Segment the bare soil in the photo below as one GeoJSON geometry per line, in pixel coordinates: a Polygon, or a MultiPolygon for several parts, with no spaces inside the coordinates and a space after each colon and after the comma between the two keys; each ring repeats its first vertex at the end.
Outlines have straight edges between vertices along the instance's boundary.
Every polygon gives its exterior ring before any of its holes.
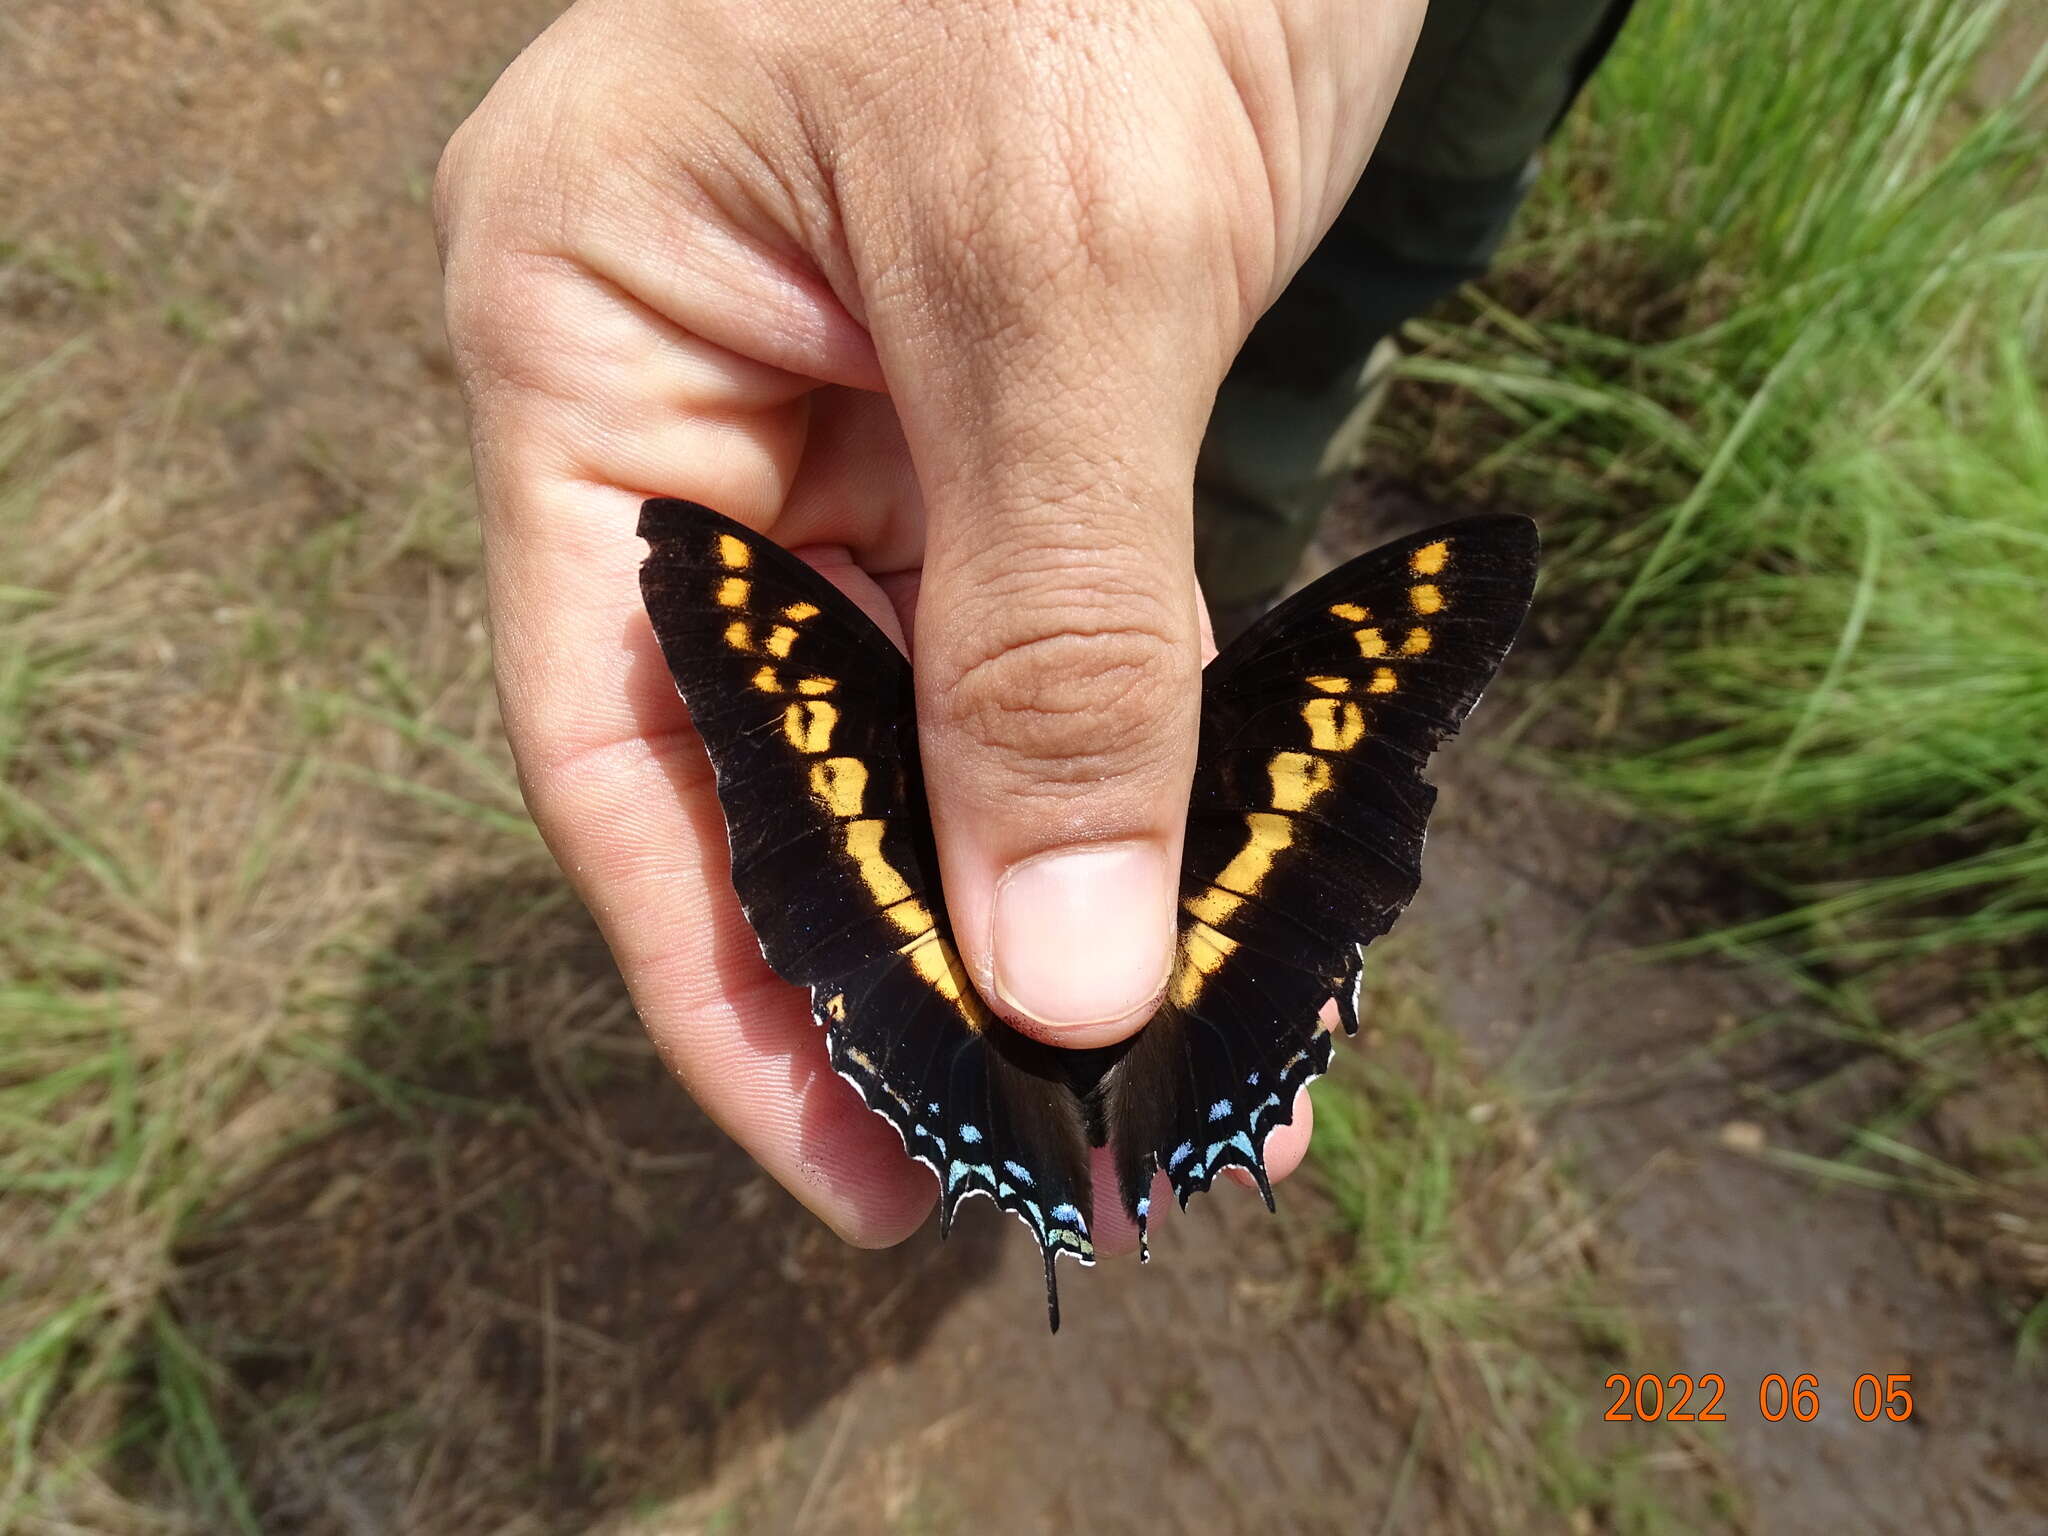
{"type": "MultiPolygon", "coordinates": [[[[1278,1220],[1226,1189],[1162,1232],[1154,1264],[1067,1274],[1066,1328],[1047,1340],[1030,1245],[988,1209],[886,1254],[843,1249],[693,1112],[640,1041],[609,959],[543,860],[331,774],[290,815],[310,840],[212,950],[154,946],[121,981],[145,1024],[271,1041],[287,1018],[332,1017],[347,1062],[316,1106],[279,1098],[265,1146],[182,1234],[160,1294],[222,1372],[219,1403],[259,1521],[281,1533],[1501,1530],[1440,1404],[1483,1395],[1390,1316],[1323,1300],[1332,1217],[1304,1180],[1285,1188],[1278,1220]]],[[[79,340],[62,378],[59,508],[129,517],[151,606],[135,639],[151,679],[76,759],[143,764],[144,783],[108,814],[182,830],[197,933],[257,820],[251,791],[284,759],[310,700],[410,667],[433,727],[472,742],[487,728],[474,557],[458,537],[420,528],[422,493],[462,456],[424,201],[439,142],[551,6],[225,1],[134,6],[19,0],[0,21],[0,331],[10,372],[79,340]],[[304,608],[257,682],[238,672],[266,603],[310,593],[337,527],[397,551],[304,608]]],[[[1817,1189],[1753,1149],[1835,1150],[1855,1072],[1738,1037],[1777,997],[1715,967],[1622,967],[1614,954],[1671,929],[1642,841],[1468,742],[1447,754],[1423,897],[1405,922],[1478,1069],[1514,1079],[1543,1108],[1542,1139],[1595,1196],[1586,1243],[1632,1295],[1653,1347],[1624,1368],[1725,1376],[1728,1422],[1682,1453],[1639,1426],[1600,1426],[1615,1444],[1641,1433],[1685,1509],[1708,1473],[1726,1483],[1716,1517],[1748,1532],[2035,1532],[2048,1523],[2048,1433],[1970,1271],[1883,1198],[1817,1189]],[[1817,1375],[1825,1407],[1813,1424],[1765,1422],[1755,1392],[1770,1373],[1817,1375]],[[1862,1372],[1913,1374],[1913,1421],[1863,1424],[1847,1408],[1862,1372]],[[1829,1087],[1804,1120],[1759,1111],[1750,1087],[1820,1075],[1829,1087]]],[[[124,1512],[79,1528],[219,1529],[217,1512],[179,1514],[154,1446],[132,1445],[113,1480],[124,1512]]],[[[1564,1491],[1525,1517],[1527,1531],[1631,1529],[1622,1512],[1564,1491]]],[[[370,773],[413,774],[416,758],[330,721],[329,757],[370,773]]],[[[1593,1347],[1555,1359],[1597,1421],[1615,1357],[1593,1347]]]]}

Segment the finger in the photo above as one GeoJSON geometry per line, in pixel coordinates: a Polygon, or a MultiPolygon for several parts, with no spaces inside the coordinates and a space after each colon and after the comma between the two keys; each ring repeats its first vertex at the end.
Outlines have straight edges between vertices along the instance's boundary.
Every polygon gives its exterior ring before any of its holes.
{"type": "Polygon", "coordinates": [[[975,239],[941,226],[935,250],[910,255],[929,288],[912,313],[871,298],[868,308],[919,476],[928,527],[916,643],[921,744],[946,897],[964,959],[985,996],[1028,1033],[1067,1046],[1101,1045],[1128,1035],[1149,1017],[1167,979],[1199,698],[1199,623],[1189,527],[1192,465],[1231,323],[1190,292],[1185,245],[1162,246],[1121,184],[1096,193],[1079,221],[1068,207],[1042,217],[968,203],[975,239]],[[940,259],[966,247],[974,262],[940,259]]]}
{"type": "MultiPolygon", "coordinates": [[[[1296,1093],[1293,1118],[1289,1123],[1274,1127],[1268,1134],[1264,1148],[1265,1165],[1269,1183],[1276,1185],[1296,1171],[1305,1158],[1312,1137],[1314,1114],[1308,1087],[1304,1087],[1296,1093]]],[[[1256,1183],[1250,1174],[1242,1168],[1232,1167],[1225,1171],[1230,1179],[1247,1189],[1256,1189],[1256,1183]]]]}
{"type": "Polygon", "coordinates": [[[920,1224],[935,1195],[930,1176],[903,1157],[894,1133],[831,1071],[802,996],[769,973],[731,893],[724,831],[707,766],[642,611],[636,575],[644,550],[632,533],[643,488],[658,487],[741,509],[772,505],[790,482],[802,438],[803,393],[784,377],[637,315],[608,288],[558,268],[498,287],[481,314],[452,299],[451,324],[470,393],[498,671],[505,723],[535,822],[599,922],[662,1056],[709,1115],[807,1206],[852,1242],[896,1242],[920,1224]]]}
{"type": "MultiPolygon", "coordinates": [[[[1110,1148],[1097,1149],[1092,1158],[1092,1179],[1096,1196],[1090,1233],[1098,1260],[1121,1258],[1137,1252],[1140,1246],[1136,1222],[1125,1210],[1118,1189],[1114,1152],[1110,1148]]],[[[1163,1172],[1155,1174],[1148,1209],[1148,1240],[1159,1236],[1161,1224],[1176,1207],[1169,1180],[1163,1172]]]]}
{"type": "MultiPolygon", "coordinates": [[[[1126,1213],[1118,1193],[1113,1152],[1098,1148],[1093,1158],[1093,1181],[1097,1194],[1091,1231],[1098,1259],[1118,1258],[1139,1250],[1137,1223],[1126,1213]]],[[[1297,1091],[1293,1121],[1270,1131],[1263,1150],[1269,1183],[1275,1186],[1295,1172],[1304,1160],[1312,1132],[1313,1112],[1307,1089],[1297,1091]]],[[[1177,1206],[1166,1173],[1155,1173],[1148,1214],[1149,1239],[1157,1240],[1162,1223],[1177,1206]]],[[[1226,1179],[1248,1191],[1256,1191],[1257,1185],[1246,1170],[1234,1166],[1224,1170],[1226,1179]]]]}

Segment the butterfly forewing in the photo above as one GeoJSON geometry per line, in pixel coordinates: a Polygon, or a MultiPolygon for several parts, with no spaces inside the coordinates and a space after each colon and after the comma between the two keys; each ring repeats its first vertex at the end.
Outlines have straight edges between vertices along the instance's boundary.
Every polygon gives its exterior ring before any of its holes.
{"type": "Polygon", "coordinates": [[[1153,1168],[1165,1169],[1182,1204],[1226,1166],[1245,1166],[1265,1189],[1264,1137],[1291,1118],[1294,1092],[1328,1065],[1329,1043],[1317,1020],[1332,997],[1348,1015],[1364,946],[1388,928],[1418,888],[1424,829],[1435,795],[1421,771],[1439,741],[1457,729],[1499,666],[1528,608],[1536,576],[1537,534],[1526,518],[1470,518],[1395,542],[1339,568],[1266,615],[1205,670],[1200,750],[1187,831],[1178,958],[1161,1013],[1100,1086],[1103,1118],[1115,1128],[1120,1185],[1127,1208],[1140,1219],[1153,1168]]]}
{"type": "Polygon", "coordinates": [[[1061,1252],[1090,1261],[1088,1149],[1081,1107],[1052,1052],[1021,1037],[988,1012],[961,966],[939,894],[937,863],[920,772],[909,662],[854,604],[810,567],[742,525],[686,501],[645,502],[638,531],[651,547],[641,571],[642,595],[664,656],[712,762],[731,849],[733,885],[770,966],[786,980],[808,986],[832,1064],[940,1178],[943,1221],[967,1196],[984,1193],[1025,1221],[1045,1252],[1048,1302],[1057,1320],[1052,1261],[1061,1252]]]}

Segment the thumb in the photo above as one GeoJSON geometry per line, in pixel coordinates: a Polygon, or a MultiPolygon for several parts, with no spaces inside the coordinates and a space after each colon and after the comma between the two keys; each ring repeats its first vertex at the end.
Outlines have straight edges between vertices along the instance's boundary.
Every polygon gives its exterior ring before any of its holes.
{"type": "MultiPolygon", "coordinates": [[[[1199,714],[1200,622],[1189,525],[1193,462],[1227,347],[1218,315],[1189,313],[1186,282],[1158,248],[1122,249],[1094,209],[1086,252],[1075,235],[999,240],[981,226],[973,269],[952,262],[929,309],[949,334],[925,335],[910,390],[891,380],[924,493],[928,529],[915,635],[921,746],[947,907],[965,965],[986,999],[1027,1033],[1061,1046],[1101,1046],[1131,1034],[1149,1018],[1168,979],[1199,714]]],[[[1073,229],[1072,211],[1036,229],[1073,229]]],[[[876,326],[887,371],[892,350],[876,326]]]]}

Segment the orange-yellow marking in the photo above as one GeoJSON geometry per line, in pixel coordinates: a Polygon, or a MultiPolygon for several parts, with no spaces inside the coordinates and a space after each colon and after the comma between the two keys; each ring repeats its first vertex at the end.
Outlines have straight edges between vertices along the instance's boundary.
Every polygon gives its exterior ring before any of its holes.
{"type": "Polygon", "coordinates": [[[844,846],[876,904],[883,909],[899,930],[913,937],[901,950],[918,974],[954,1007],[971,1029],[980,1029],[977,1009],[956,952],[938,935],[931,913],[881,851],[887,823],[873,818],[847,821],[843,830],[844,846]]]}
{"type": "Polygon", "coordinates": [[[1441,572],[1447,563],[1449,548],[1447,540],[1437,540],[1418,548],[1410,557],[1410,569],[1413,574],[1423,576],[1433,576],[1441,572]]]}
{"type": "Polygon", "coordinates": [[[830,693],[837,685],[836,680],[824,677],[809,677],[799,681],[796,688],[800,694],[815,696],[830,693]]]}
{"type": "Polygon", "coordinates": [[[829,751],[832,733],[838,719],[837,708],[825,700],[807,699],[789,704],[785,711],[783,724],[786,738],[795,749],[808,755],[818,755],[829,751]]]}
{"type": "Polygon", "coordinates": [[[922,902],[912,898],[889,908],[887,914],[896,927],[908,935],[917,936],[929,932],[935,925],[929,912],[922,902]]]}
{"type": "Polygon", "coordinates": [[[810,773],[810,786],[815,797],[838,819],[846,820],[858,817],[862,814],[868,777],[867,766],[858,759],[850,757],[832,757],[813,764],[810,773]]]}
{"type": "Polygon", "coordinates": [[[1276,811],[1294,813],[1305,811],[1316,798],[1330,787],[1332,780],[1331,765],[1322,758],[1299,752],[1281,752],[1275,754],[1268,764],[1272,808],[1276,811]]]}
{"type": "Polygon", "coordinates": [[[734,621],[726,627],[723,635],[724,641],[730,648],[744,653],[752,650],[751,630],[750,625],[743,621],[734,621]]]}
{"type": "Polygon", "coordinates": [[[1214,974],[1237,947],[1237,943],[1198,919],[1182,935],[1169,990],[1174,1003],[1183,1007],[1190,1006],[1198,997],[1208,977],[1214,974]]]}
{"type": "Polygon", "coordinates": [[[753,688],[766,693],[776,693],[782,691],[779,676],[774,668],[763,666],[757,670],[750,680],[753,688]]]}
{"type": "Polygon", "coordinates": [[[846,1016],[846,1009],[844,993],[835,995],[825,1001],[824,1008],[827,1015],[836,1021],[843,1022],[846,1016]]]}
{"type": "Polygon", "coordinates": [[[716,600],[721,606],[732,607],[740,607],[746,604],[750,595],[750,582],[737,577],[728,577],[722,581],[717,591],[716,600]]]}
{"type": "Polygon", "coordinates": [[[1247,814],[1247,841],[1205,892],[1182,903],[1185,911],[1205,923],[1221,926],[1243,905],[1244,897],[1255,894],[1269,874],[1277,855],[1293,841],[1293,823],[1285,816],[1262,811],[1247,814]]]}
{"type": "Polygon", "coordinates": [[[1381,631],[1377,628],[1366,628],[1354,632],[1362,657],[1375,658],[1386,654],[1387,646],[1381,631]]]}
{"type": "Polygon", "coordinates": [[[1359,605],[1347,602],[1332,605],[1327,612],[1338,618],[1351,622],[1362,622],[1370,617],[1369,610],[1359,605]]]}
{"type": "Polygon", "coordinates": [[[1321,752],[1346,752],[1364,737],[1366,726],[1364,714],[1357,704],[1347,699],[1317,698],[1304,703],[1301,713],[1310,730],[1312,749],[1321,752]]]}
{"type": "Polygon", "coordinates": [[[1325,693],[1340,694],[1346,691],[1349,685],[1349,679],[1345,677],[1314,675],[1304,679],[1309,686],[1325,693]]]}
{"type": "Polygon", "coordinates": [[[1424,614],[1433,614],[1443,608],[1443,598],[1439,588],[1432,584],[1424,583],[1413,586],[1410,590],[1411,603],[1416,612],[1424,614]]]}
{"type": "Polygon", "coordinates": [[[801,623],[817,615],[820,610],[814,605],[807,602],[799,602],[785,607],[782,611],[783,617],[794,623],[801,623]]]}
{"type": "Polygon", "coordinates": [[[884,856],[881,846],[886,826],[885,821],[870,818],[846,822],[844,833],[844,846],[878,906],[889,907],[914,895],[911,888],[884,856]]]}
{"type": "Polygon", "coordinates": [[[772,629],[767,639],[765,647],[768,653],[778,658],[785,658],[789,655],[798,633],[795,628],[785,625],[779,625],[772,629]]]}
{"type": "Polygon", "coordinates": [[[1402,655],[1412,656],[1426,653],[1432,644],[1430,632],[1426,628],[1416,627],[1410,629],[1401,648],[1402,655]]]}
{"type": "Polygon", "coordinates": [[[1398,686],[1398,679],[1396,674],[1391,668],[1382,667],[1376,668],[1366,690],[1371,694],[1382,695],[1394,692],[1398,686]]]}
{"type": "Polygon", "coordinates": [[[980,1031],[979,1007],[970,988],[962,965],[952,947],[934,931],[926,931],[900,951],[910,962],[917,973],[955,1008],[970,1029],[980,1031]]]}
{"type": "Polygon", "coordinates": [[[729,569],[738,570],[747,568],[751,562],[751,550],[741,539],[729,534],[720,534],[718,548],[720,560],[729,569]]]}

